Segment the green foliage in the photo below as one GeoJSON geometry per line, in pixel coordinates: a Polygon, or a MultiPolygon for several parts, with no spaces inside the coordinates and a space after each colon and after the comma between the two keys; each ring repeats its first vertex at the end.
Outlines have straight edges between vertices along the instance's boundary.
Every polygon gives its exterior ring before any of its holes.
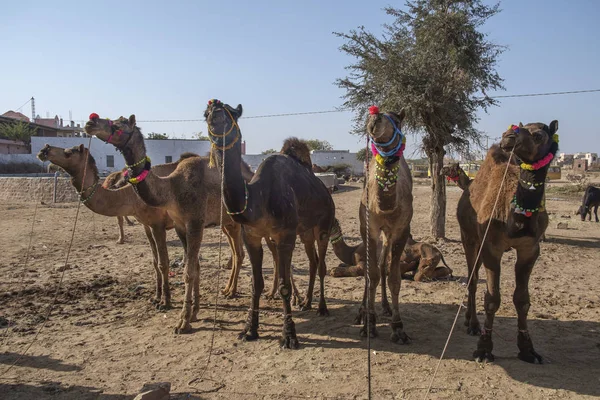
{"type": "Polygon", "coordinates": [[[311,139],[309,140],[303,140],[307,145],[311,151],[326,150],[333,150],[333,146],[327,141],[325,140],[311,139]]]}
{"type": "Polygon", "coordinates": [[[480,133],[474,127],[479,109],[486,110],[497,102],[487,95],[487,91],[503,89],[502,80],[495,69],[498,59],[504,48],[489,41],[480,29],[485,22],[500,11],[498,4],[487,6],[480,0],[415,0],[406,3],[406,11],[390,7],[384,10],[394,21],[384,26],[384,33],[380,38],[361,27],[348,33],[334,33],[345,41],[340,50],[354,58],[355,62],[346,68],[350,71],[348,76],[335,82],[339,87],[346,90],[344,106],[354,110],[355,133],[364,132],[364,124],[370,104],[378,104],[383,112],[405,110],[406,116],[403,125],[408,132],[424,133],[423,146],[427,154],[443,151],[443,146],[449,145],[466,151],[473,142],[479,144],[480,133]]]}
{"type": "Polygon", "coordinates": [[[193,134],[194,139],[201,141],[210,141],[209,137],[204,135],[202,131],[193,134]]]}
{"type": "Polygon", "coordinates": [[[361,148],[356,154],[356,160],[364,162],[366,159],[366,148],[361,148]]]}
{"type": "Polygon", "coordinates": [[[6,123],[0,124],[0,136],[10,140],[21,141],[29,147],[31,143],[31,136],[35,136],[37,129],[33,127],[28,123],[24,121],[18,121],[11,123],[6,123]]]}
{"type": "Polygon", "coordinates": [[[337,164],[326,167],[328,172],[330,171],[333,172],[337,175],[339,176],[352,173],[351,172],[351,166],[347,164],[337,164]]]}
{"type": "Polygon", "coordinates": [[[147,139],[156,140],[165,140],[169,139],[168,135],[164,133],[158,133],[152,132],[148,134],[147,135],[147,139]]]}
{"type": "Polygon", "coordinates": [[[260,154],[266,155],[271,154],[278,153],[278,151],[274,149],[268,149],[264,151],[260,154]]]}

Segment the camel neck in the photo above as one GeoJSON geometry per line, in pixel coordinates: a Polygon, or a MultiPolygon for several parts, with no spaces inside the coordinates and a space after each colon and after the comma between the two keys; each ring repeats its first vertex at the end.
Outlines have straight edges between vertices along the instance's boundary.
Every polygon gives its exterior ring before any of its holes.
{"type": "Polygon", "coordinates": [[[98,182],[99,178],[96,172],[96,167],[90,163],[88,163],[87,167],[83,166],[73,171],[67,171],[71,176],[71,182],[79,194],[84,188],[88,188],[94,185],[95,182],[98,182]]]}
{"type": "Polygon", "coordinates": [[[544,206],[543,202],[545,189],[545,182],[549,166],[544,167],[533,171],[532,170],[520,169],[519,180],[513,201],[515,208],[532,213],[543,210],[544,206]]]}
{"type": "Polygon", "coordinates": [[[379,209],[383,211],[392,211],[397,205],[397,190],[398,192],[397,182],[399,167],[399,160],[388,164],[381,164],[374,159],[370,164],[370,179],[374,180],[376,184],[376,189],[375,193],[379,209]]]}
{"type": "Polygon", "coordinates": [[[457,182],[460,188],[464,190],[468,187],[471,181],[471,180],[465,172],[462,169],[458,171],[458,182],[457,182]]]}

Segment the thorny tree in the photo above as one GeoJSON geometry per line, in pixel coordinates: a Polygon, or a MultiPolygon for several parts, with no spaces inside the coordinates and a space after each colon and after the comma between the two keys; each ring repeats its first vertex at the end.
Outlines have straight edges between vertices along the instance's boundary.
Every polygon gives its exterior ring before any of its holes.
{"type": "Polygon", "coordinates": [[[468,152],[470,144],[479,144],[480,134],[473,125],[478,121],[476,113],[480,109],[486,110],[497,102],[487,95],[486,91],[503,89],[502,80],[495,69],[498,59],[504,48],[491,42],[481,30],[482,25],[499,11],[499,3],[488,7],[480,0],[414,0],[406,3],[405,10],[388,7],[384,11],[395,20],[385,25],[383,34],[380,38],[361,27],[348,33],[333,33],[346,41],[339,50],[355,58],[355,62],[347,67],[348,76],[335,82],[346,91],[344,106],[354,110],[355,133],[363,133],[368,106],[377,104],[385,111],[398,111],[403,108],[407,114],[403,124],[407,131],[423,134],[422,148],[429,158],[432,182],[431,233],[435,239],[445,237],[446,192],[444,177],[440,174],[445,153],[444,147],[448,146],[460,152],[468,152]]]}

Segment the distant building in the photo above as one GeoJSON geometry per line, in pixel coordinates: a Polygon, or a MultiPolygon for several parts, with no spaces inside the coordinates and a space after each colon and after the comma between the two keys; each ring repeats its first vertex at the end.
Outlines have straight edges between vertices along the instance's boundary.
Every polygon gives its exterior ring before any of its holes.
{"type": "Polygon", "coordinates": [[[3,117],[20,120],[26,122],[30,122],[30,118],[25,115],[19,112],[15,112],[15,111],[10,110],[1,115],[3,117]]]}
{"type": "Polygon", "coordinates": [[[55,128],[57,133],[57,137],[87,137],[79,123],[75,127],[74,121],[70,121],[69,125],[63,125],[63,119],[58,117],[56,114],[54,118],[42,118],[38,115],[37,115],[34,122],[39,125],[55,128]]]}

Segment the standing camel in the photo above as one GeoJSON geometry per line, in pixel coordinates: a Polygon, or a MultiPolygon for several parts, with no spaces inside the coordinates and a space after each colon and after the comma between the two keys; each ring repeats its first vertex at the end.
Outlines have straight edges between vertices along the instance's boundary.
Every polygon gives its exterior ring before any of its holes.
{"type": "Polygon", "coordinates": [[[335,216],[334,203],[326,187],[312,172],[310,162],[303,161],[302,154],[306,154],[306,145],[296,139],[288,139],[284,145],[283,154],[272,155],[265,159],[258,168],[254,177],[248,184],[240,174],[241,152],[241,131],[237,121],[242,114],[242,106],[232,107],[217,100],[210,100],[204,114],[208,125],[209,137],[217,151],[212,152],[220,168],[224,160],[224,205],[234,220],[244,226],[244,240],[252,267],[252,301],[245,327],[240,336],[244,340],[254,340],[258,338],[259,304],[264,285],[262,273],[263,254],[262,239],[271,240],[274,245],[274,255],[279,273],[279,293],[283,301],[284,317],[282,339],[282,348],[298,348],[298,343],[290,305],[291,290],[290,269],[296,236],[299,235],[306,246],[312,246],[312,254],[316,256],[321,286],[318,314],[327,314],[324,292],[324,279],[326,272],[325,259],[330,232],[335,216]],[[318,254],[315,254],[314,243],[316,239],[318,254]]]}
{"type": "MultiPolygon", "coordinates": [[[[68,149],[47,145],[38,154],[38,158],[42,161],[48,160],[64,169],[71,177],[71,182],[79,194],[82,202],[93,212],[106,216],[122,216],[133,215],[143,226],[153,254],[153,264],[156,276],[156,296],[154,300],[160,308],[170,308],[170,292],[168,280],[169,268],[169,261],[166,240],[166,230],[173,228],[173,222],[166,211],[146,205],[135,193],[132,187],[128,186],[115,190],[110,190],[100,184],[97,167],[94,158],[82,144],[68,149]]],[[[161,166],[156,166],[159,174],[167,174],[175,168],[171,163],[161,166]]]]}
{"type": "Polygon", "coordinates": [[[548,126],[542,123],[531,123],[526,125],[512,126],[504,133],[500,144],[491,147],[475,179],[463,193],[458,203],[457,216],[461,231],[461,235],[470,277],[468,302],[465,324],[470,335],[480,335],[474,355],[476,360],[493,360],[492,331],[495,313],[500,306],[500,281],[501,259],[504,252],[511,248],[516,250],[517,258],[515,266],[516,285],[513,298],[518,317],[518,329],[517,344],[520,351],[517,357],[530,363],[541,362],[543,358],[534,350],[527,324],[527,317],[530,306],[529,281],[532,269],[540,253],[540,240],[548,225],[548,217],[544,204],[544,185],[549,165],[558,148],[558,121],[554,120],[548,126]],[[484,299],[485,321],[482,329],[476,313],[476,292],[479,269],[483,261],[487,277],[487,291],[484,299]],[[511,150],[519,163],[510,157],[511,150]],[[489,223],[489,232],[484,236],[489,223]],[[494,210],[494,205],[498,197],[498,203],[494,210]]]}
{"type": "MultiPolygon", "coordinates": [[[[128,166],[127,177],[139,196],[146,204],[166,210],[174,222],[175,229],[186,250],[186,257],[184,277],[185,283],[185,295],[180,319],[175,328],[175,333],[188,333],[192,330],[190,322],[196,321],[199,310],[199,263],[198,256],[204,228],[211,225],[220,225],[225,232],[234,255],[234,269],[242,265],[243,253],[241,238],[241,226],[227,217],[221,223],[220,218],[222,206],[214,206],[220,204],[220,176],[216,171],[208,167],[209,161],[207,157],[190,157],[180,160],[175,170],[168,177],[159,177],[151,168],[150,160],[147,156],[142,133],[136,125],[135,116],[131,115],[129,119],[122,117],[114,121],[100,118],[94,112],[85,126],[86,133],[94,135],[106,142],[112,144],[122,152],[128,166]]],[[[243,181],[242,166],[238,163],[238,173],[243,181]]]]}

